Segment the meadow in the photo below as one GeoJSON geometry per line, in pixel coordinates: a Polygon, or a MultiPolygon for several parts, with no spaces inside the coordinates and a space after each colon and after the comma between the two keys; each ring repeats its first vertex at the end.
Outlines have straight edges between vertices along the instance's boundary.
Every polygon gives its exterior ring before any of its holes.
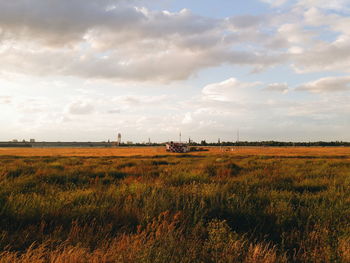
{"type": "Polygon", "coordinates": [[[142,262],[146,263],[195,262],[201,263],[228,262],[264,263],[281,262],[350,262],[350,148],[343,147],[333,148],[271,148],[243,148],[236,149],[209,148],[207,152],[195,152],[187,154],[168,154],[163,148],[105,149],[0,149],[0,262],[142,262]]]}

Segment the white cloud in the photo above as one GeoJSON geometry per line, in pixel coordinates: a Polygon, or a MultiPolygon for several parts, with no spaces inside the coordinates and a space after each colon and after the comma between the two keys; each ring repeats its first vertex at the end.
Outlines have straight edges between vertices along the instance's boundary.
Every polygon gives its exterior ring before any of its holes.
{"type": "Polygon", "coordinates": [[[263,89],[267,91],[276,92],[287,93],[289,89],[287,83],[272,83],[268,85],[263,89]]]}
{"type": "MultiPolygon", "coordinates": [[[[185,80],[204,68],[219,66],[225,64],[247,66],[255,73],[277,65],[292,63],[297,72],[331,71],[335,70],[349,72],[349,28],[350,18],[340,14],[324,11],[323,7],[334,10],[347,4],[347,1],[331,1],[313,0],[293,2],[296,6],[289,12],[274,13],[270,15],[239,15],[223,19],[210,18],[194,14],[186,8],[178,12],[156,11],[134,6],[135,2],[103,0],[48,1],[40,0],[29,3],[25,0],[0,2],[0,64],[1,72],[13,72],[39,76],[74,76],[87,79],[104,79],[112,81],[143,81],[167,83],[178,80],[185,80]],[[321,36],[326,30],[339,34],[336,40],[324,40],[321,36]]],[[[274,6],[282,6],[286,1],[278,1],[264,0],[274,6]]]]}
{"type": "Polygon", "coordinates": [[[38,0],[30,4],[26,0],[0,2],[1,46],[0,50],[1,60],[0,64],[3,72],[13,72],[38,75],[58,75],[97,79],[167,82],[186,79],[203,68],[218,66],[226,63],[236,65],[251,66],[256,72],[286,61],[286,56],[274,51],[270,51],[235,48],[235,45],[247,42],[257,43],[257,39],[265,41],[271,37],[260,32],[260,26],[267,18],[260,16],[238,16],[227,19],[216,19],[196,15],[185,9],[178,12],[156,11],[135,7],[128,3],[121,1],[111,7],[112,1],[78,0],[72,2],[67,0],[55,1],[38,0]]]}
{"type": "Polygon", "coordinates": [[[288,0],[261,0],[261,1],[271,5],[271,6],[276,7],[280,6],[288,2],[288,0]]]}
{"type": "Polygon", "coordinates": [[[113,104],[124,105],[122,106],[133,107],[155,106],[154,107],[162,106],[171,100],[171,97],[166,95],[145,96],[139,95],[127,95],[125,96],[119,96],[112,98],[110,102],[113,104]]]}
{"type": "Polygon", "coordinates": [[[239,101],[245,98],[247,93],[246,89],[262,84],[258,82],[250,83],[241,82],[234,78],[231,78],[224,81],[217,83],[213,83],[206,86],[202,89],[202,93],[205,99],[209,100],[226,102],[224,101],[239,101]]]}
{"type": "Polygon", "coordinates": [[[121,110],[117,108],[115,109],[113,109],[106,111],[110,114],[117,114],[121,113],[121,110]]]}
{"type": "Polygon", "coordinates": [[[305,45],[311,42],[315,34],[311,31],[307,31],[299,24],[283,24],[278,28],[278,32],[283,39],[285,39],[292,44],[300,44],[305,45]]]}
{"type": "Polygon", "coordinates": [[[191,124],[193,121],[192,115],[189,111],[188,113],[186,113],[182,121],[182,124],[191,124]]]}
{"type": "Polygon", "coordinates": [[[350,76],[345,76],[341,77],[329,77],[323,78],[310,82],[304,84],[297,87],[297,90],[302,90],[316,93],[331,92],[340,92],[349,91],[350,89],[350,76]]]}
{"type": "Polygon", "coordinates": [[[17,110],[18,111],[25,114],[36,114],[36,115],[49,111],[51,105],[47,102],[45,98],[39,97],[28,97],[24,99],[16,100],[15,106],[17,110]]]}
{"type": "Polygon", "coordinates": [[[342,33],[340,34],[350,35],[350,29],[349,27],[350,19],[349,17],[344,15],[340,15],[336,13],[330,13],[320,9],[316,7],[312,7],[308,9],[307,9],[304,14],[305,24],[311,26],[315,26],[317,27],[324,26],[335,32],[342,33]]]}
{"type": "Polygon", "coordinates": [[[262,16],[244,15],[240,15],[238,16],[231,17],[227,19],[226,19],[230,26],[231,26],[230,29],[235,30],[237,30],[253,28],[259,27],[266,19],[267,18],[262,16]]]}
{"type": "Polygon", "coordinates": [[[339,72],[349,72],[350,64],[350,26],[349,28],[350,20],[348,16],[337,13],[327,11],[320,9],[321,6],[307,8],[303,13],[303,19],[301,24],[303,28],[308,27],[308,31],[301,29],[305,38],[296,39],[294,46],[289,49],[291,62],[297,73],[320,72],[332,71],[339,72]],[[311,29],[311,38],[306,34],[311,29]]]}
{"type": "Polygon", "coordinates": [[[349,77],[328,77],[306,83],[296,89],[311,92],[295,94],[295,89],[289,89],[292,79],[310,79],[310,75],[294,76],[301,73],[321,72],[326,76],[343,74],[350,71],[350,17],[346,14],[348,1],[298,0],[263,0],[273,6],[269,13],[258,15],[241,15],[225,18],[215,18],[197,15],[186,9],[179,11],[154,11],[141,6],[142,1],[106,0],[20,0],[16,1],[0,1],[0,62],[1,86],[7,89],[0,101],[4,126],[14,117],[14,130],[36,129],[44,134],[55,133],[59,129],[69,139],[80,139],[81,134],[75,131],[84,131],[84,138],[105,138],[106,131],[120,130],[135,140],[146,140],[152,134],[157,133],[164,139],[180,130],[191,135],[202,136],[209,135],[217,139],[217,134],[223,134],[232,140],[232,132],[239,126],[255,140],[264,132],[268,135],[284,134],[289,139],[299,129],[300,134],[304,134],[304,128],[316,131],[317,127],[333,120],[340,127],[348,127],[345,120],[349,111],[349,77]],[[226,67],[211,71],[206,78],[211,82],[219,76],[230,74],[228,66],[244,66],[236,72],[241,80],[233,78],[206,85],[199,91],[197,85],[203,81],[195,74],[205,68],[218,67],[222,65],[226,67]],[[243,73],[269,69],[276,67],[283,67],[256,75],[243,73]],[[43,98],[32,99],[24,98],[25,94],[45,94],[43,98]],[[296,72],[287,71],[287,66],[292,66],[296,72]],[[168,83],[190,78],[189,82],[180,82],[168,83]],[[265,83],[255,82],[261,77],[265,83]]]}
{"type": "Polygon", "coordinates": [[[296,71],[301,73],[314,72],[336,71],[341,72],[350,72],[350,36],[340,35],[336,40],[330,43],[326,43],[324,42],[305,49],[301,52],[295,52],[292,56],[294,63],[294,67],[296,71]]]}
{"type": "Polygon", "coordinates": [[[350,1],[348,0],[299,0],[298,3],[298,5],[308,8],[316,7],[319,8],[331,10],[348,11],[349,9],[350,1]]]}
{"type": "Polygon", "coordinates": [[[0,104],[11,104],[12,102],[12,97],[10,96],[0,96],[0,104]]]}
{"type": "Polygon", "coordinates": [[[95,109],[93,104],[91,102],[85,101],[75,101],[68,105],[68,113],[75,115],[85,115],[93,113],[95,109]]]}
{"type": "Polygon", "coordinates": [[[333,10],[342,11],[349,10],[349,6],[350,2],[349,0],[259,0],[272,6],[273,7],[279,7],[287,3],[288,3],[292,4],[296,6],[300,6],[304,8],[310,8],[315,7],[328,10],[333,10]]]}

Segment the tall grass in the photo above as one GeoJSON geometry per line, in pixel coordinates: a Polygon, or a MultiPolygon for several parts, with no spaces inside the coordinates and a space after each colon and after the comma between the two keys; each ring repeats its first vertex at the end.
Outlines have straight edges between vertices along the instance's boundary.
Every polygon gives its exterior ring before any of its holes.
{"type": "Polygon", "coordinates": [[[350,262],[350,161],[345,158],[334,158],[256,157],[215,154],[204,156],[186,155],[182,156],[120,157],[0,157],[0,262],[263,262],[350,262]]]}

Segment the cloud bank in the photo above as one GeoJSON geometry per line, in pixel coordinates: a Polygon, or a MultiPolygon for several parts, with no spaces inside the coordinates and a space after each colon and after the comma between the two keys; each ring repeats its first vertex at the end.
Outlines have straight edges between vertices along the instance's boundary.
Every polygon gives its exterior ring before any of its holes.
{"type": "Polygon", "coordinates": [[[204,14],[197,14],[188,9],[176,10],[154,10],[143,6],[142,1],[108,0],[19,0],[15,1],[0,1],[0,72],[2,124],[12,131],[54,131],[60,130],[68,136],[78,129],[91,134],[101,134],[107,130],[123,129],[133,135],[158,133],[168,140],[168,135],[180,129],[185,133],[201,136],[207,134],[221,134],[232,140],[232,132],[239,126],[252,139],[269,139],[267,134],[282,134],[286,138],[309,131],[310,138],[321,138],[321,128],[331,125],[334,132],[341,134],[348,130],[350,53],[349,0],[326,1],[322,0],[261,0],[269,10],[262,14],[240,14],[227,17],[211,17],[204,14]],[[204,79],[197,80],[201,74],[207,74],[204,79]]]}

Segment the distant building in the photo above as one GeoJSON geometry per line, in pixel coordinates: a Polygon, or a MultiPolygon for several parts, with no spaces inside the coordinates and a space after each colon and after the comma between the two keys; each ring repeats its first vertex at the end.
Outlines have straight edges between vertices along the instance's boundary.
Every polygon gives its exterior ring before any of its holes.
{"type": "Polygon", "coordinates": [[[35,139],[30,139],[30,143],[35,143],[35,139]]]}
{"type": "Polygon", "coordinates": [[[134,143],[131,141],[127,141],[128,146],[129,145],[134,143]]]}
{"type": "Polygon", "coordinates": [[[14,139],[11,141],[17,143],[19,141],[16,139],[14,139]]]}
{"type": "Polygon", "coordinates": [[[185,143],[177,142],[169,142],[171,143],[166,143],[166,151],[170,152],[181,153],[185,153],[190,151],[189,145],[185,143]]]}

